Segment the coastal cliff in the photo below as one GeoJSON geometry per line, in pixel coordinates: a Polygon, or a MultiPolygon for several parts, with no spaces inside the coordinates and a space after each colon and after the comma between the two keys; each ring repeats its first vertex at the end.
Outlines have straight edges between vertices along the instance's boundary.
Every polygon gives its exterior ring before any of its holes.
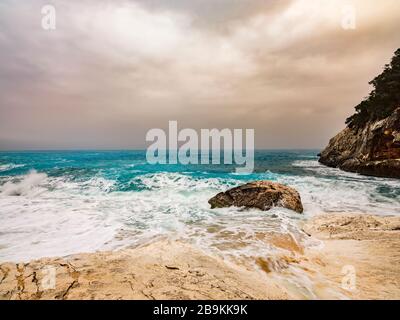
{"type": "Polygon", "coordinates": [[[346,171],[354,172],[366,175],[382,177],[400,178],[400,48],[395,53],[391,63],[385,66],[383,73],[370,82],[374,87],[374,89],[367,98],[356,107],[356,113],[346,121],[347,127],[335,137],[331,139],[328,146],[320,154],[320,163],[332,167],[336,167],[346,171]]]}

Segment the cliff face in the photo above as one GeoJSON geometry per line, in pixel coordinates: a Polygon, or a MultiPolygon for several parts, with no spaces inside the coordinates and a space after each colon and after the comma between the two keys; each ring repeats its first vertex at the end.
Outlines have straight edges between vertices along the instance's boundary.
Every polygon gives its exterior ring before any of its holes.
{"type": "Polygon", "coordinates": [[[346,120],[347,128],[331,140],[327,148],[321,153],[320,162],[331,167],[337,167],[344,170],[367,175],[383,177],[400,178],[400,47],[395,53],[390,63],[386,65],[382,73],[369,83],[374,87],[370,94],[360,104],[355,107],[356,113],[346,120]]]}
{"type": "Polygon", "coordinates": [[[371,120],[367,122],[361,127],[353,127],[349,126],[332,139],[326,149],[321,153],[319,162],[331,167],[337,167],[343,170],[372,176],[396,178],[400,178],[400,106],[398,106],[391,115],[383,119],[377,120],[371,120]]]}

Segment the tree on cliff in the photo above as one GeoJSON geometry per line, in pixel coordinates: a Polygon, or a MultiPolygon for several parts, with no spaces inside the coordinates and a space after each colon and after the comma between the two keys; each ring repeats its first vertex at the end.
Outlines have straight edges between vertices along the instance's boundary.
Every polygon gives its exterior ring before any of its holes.
{"type": "Polygon", "coordinates": [[[400,47],[395,53],[390,64],[386,65],[383,72],[369,83],[375,88],[368,97],[357,106],[355,107],[356,113],[345,121],[350,128],[362,128],[369,121],[384,119],[392,113],[396,108],[400,107],[400,47]]]}

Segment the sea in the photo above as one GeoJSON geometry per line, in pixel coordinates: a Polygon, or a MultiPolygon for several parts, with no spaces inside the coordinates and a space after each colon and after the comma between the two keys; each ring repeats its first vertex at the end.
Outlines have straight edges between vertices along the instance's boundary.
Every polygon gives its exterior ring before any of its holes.
{"type": "Polygon", "coordinates": [[[400,215],[400,180],[362,176],[318,164],[318,150],[255,150],[255,171],[249,175],[236,174],[235,165],[214,165],[148,164],[145,150],[125,151],[48,151],[0,152],[0,262],[12,261],[18,262],[45,257],[65,256],[77,253],[119,249],[144,245],[162,239],[180,240],[192,244],[200,249],[227,259],[232,259],[272,255],[278,248],[261,240],[258,234],[271,233],[289,234],[304,245],[319,245],[315,243],[307,243],[308,237],[299,227],[299,223],[316,215],[333,212],[338,213],[366,213],[382,215],[400,215]],[[267,212],[238,208],[211,209],[208,200],[219,192],[255,180],[269,180],[285,184],[299,190],[304,207],[304,215],[277,207],[267,212]]]}

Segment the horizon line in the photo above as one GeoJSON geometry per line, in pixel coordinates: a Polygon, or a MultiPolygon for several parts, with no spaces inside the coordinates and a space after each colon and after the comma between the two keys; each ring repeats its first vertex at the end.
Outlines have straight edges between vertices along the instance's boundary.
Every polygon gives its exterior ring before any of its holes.
{"type": "MultiPolygon", "coordinates": [[[[100,149],[84,148],[70,148],[72,149],[66,148],[68,149],[0,149],[0,153],[3,152],[68,152],[73,152],[96,151],[104,152],[123,151],[146,151],[146,148],[130,148],[110,149],[106,149],[98,148],[100,149]]],[[[254,151],[311,151],[321,150],[324,148],[255,148],[254,151]]],[[[169,151],[172,149],[166,149],[162,151],[169,151]]],[[[210,152],[216,149],[209,149],[210,152]]],[[[201,151],[201,149],[196,149],[197,151],[201,151]]],[[[220,151],[224,151],[223,147],[220,151]]],[[[231,148],[226,150],[232,150],[231,148]]],[[[241,150],[246,150],[245,148],[241,150]]],[[[178,148],[176,151],[180,149],[178,148]]]]}

